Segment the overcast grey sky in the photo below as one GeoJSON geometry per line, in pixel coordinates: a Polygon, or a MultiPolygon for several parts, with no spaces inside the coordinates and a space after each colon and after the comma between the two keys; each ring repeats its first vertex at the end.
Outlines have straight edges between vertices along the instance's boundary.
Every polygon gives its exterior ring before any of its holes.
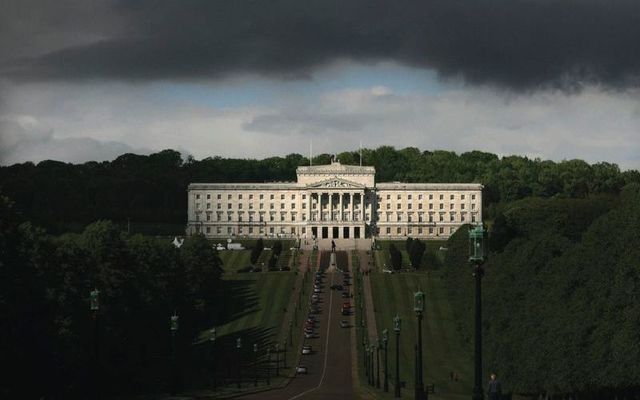
{"type": "Polygon", "coordinates": [[[618,163],[622,168],[640,168],[640,51],[635,40],[640,36],[640,1],[597,0],[359,1],[231,1],[3,0],[0,16],[0,164],[53,159],[75,162],[112,159],[125,152],[147,153],[171,147],[201,158],[209,156],[262,157],[298,152],[306,154],[311,139],[317,152],[331,152],[383,145],[464,151],[479,149],[503,155],[518,154],[557,160],[574,158],[618,163]]]}

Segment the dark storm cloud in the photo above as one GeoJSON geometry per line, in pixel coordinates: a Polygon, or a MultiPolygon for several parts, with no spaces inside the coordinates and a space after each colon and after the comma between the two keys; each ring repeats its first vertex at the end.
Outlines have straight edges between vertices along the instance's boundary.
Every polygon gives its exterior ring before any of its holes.
{"type": "MultiPolygon", "coordinates": [[[[87,14],[86,2],[79,16],[72,11],[58,17],[72,34],[67,48],[57,43],[48,53],[25,56],[14,49],[6,53],[15,57],[3,57],[3,74],[13,79],[40,80],[56,79],[63,80],[104,79],[133,80],[218,78],[231,74],[247,72],[282,78],[307,77],[313,69],[339,59],[350,59],[362,62],[388,60],[419,67],[434,68],[444,77],[463,77],[466,81],[524,89],[545,86],[575,87],[585,83],[601,83],[612,86],[637,85],[640,71],[640,2],[636,0],[411,0],[401,1],[289,0],[173,1],[142,1],[100,2],[100,15],[87,14]],[[96,19],[96,25],[87,23],[88,15],[96,19]],[[72,40],[84,36],[92,41],[72,40]]],[[[24,37],[26,42],[40,26],[36,20],[8,28],[10,37],[24,37]]],[[[9,6],[4,18],[10,20],[12,10],[9,6]]]]}

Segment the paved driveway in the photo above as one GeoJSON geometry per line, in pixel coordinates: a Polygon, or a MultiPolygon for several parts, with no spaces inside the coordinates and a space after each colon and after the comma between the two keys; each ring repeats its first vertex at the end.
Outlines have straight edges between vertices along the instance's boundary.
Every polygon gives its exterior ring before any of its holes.
{"type": "Polygon", "coordinates": [[[342,275],[338,272],[325,274],[321,296],[321,305],[322,311],[319,316],[320,322],[316,330],[317,337],[306,340],[305,344],[312,345],[314,352],[310,355],[301,355],[300,363],[308,367],[308,375],[298,375],[284,388],[245,396],[244,399],[286,400],[337,399],[350,399],[354,397],[352,384],[351,351],[351,338],[350,331],[353,327],[353,317],[342,317],[341,310],[343,301],[339,291],[330,290],[330,286],[335,283],[342,283],[342,275]],[[349,328],[340,328],[340,319],[347,319],[351,322],[349,328]]]}

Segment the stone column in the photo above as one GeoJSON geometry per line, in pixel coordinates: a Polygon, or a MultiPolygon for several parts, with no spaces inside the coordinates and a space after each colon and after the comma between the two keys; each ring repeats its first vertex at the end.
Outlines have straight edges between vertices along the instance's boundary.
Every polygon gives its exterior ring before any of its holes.
{"type": "Polygon", "coordinates": [[[352,192],[350,194],[350,221],[353,222],[354,220],[354,206],[355,194],[356,193],[352,192]]]}
{"type": "Polygon", "coordinates": [[[328,195],[329,197],[329,221],[332,221],[333,219],[333,194],[331,191],[328,195]]]}

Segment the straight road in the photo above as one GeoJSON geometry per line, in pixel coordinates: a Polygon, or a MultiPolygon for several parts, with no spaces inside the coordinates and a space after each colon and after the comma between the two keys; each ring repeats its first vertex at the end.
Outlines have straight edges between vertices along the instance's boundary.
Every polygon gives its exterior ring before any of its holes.
{"type": "Polygon", "coordinates": [[[330,286],[335,283],[342,284],[342,274],[338,272],[325,273],[320,300],[321,312],[318,316],[319,322],[315,332],[317,337],[305,340],[305,344],[311,345],[314,353],[310,355],[300,355],[300,364],[308,367],[308,374],[296,375],[285,388],[245,396],[244,399],[291,400],[338,399],[352,399],[354,395],[352,383],[351,352],[351,328],[355,330],[353,316],[341,316],[341,310],[343,302],[339,291],[331,290],[330,286]],[[349,320],[349,328],[341,328],[339,323],[343,319],[349,320]]]}

